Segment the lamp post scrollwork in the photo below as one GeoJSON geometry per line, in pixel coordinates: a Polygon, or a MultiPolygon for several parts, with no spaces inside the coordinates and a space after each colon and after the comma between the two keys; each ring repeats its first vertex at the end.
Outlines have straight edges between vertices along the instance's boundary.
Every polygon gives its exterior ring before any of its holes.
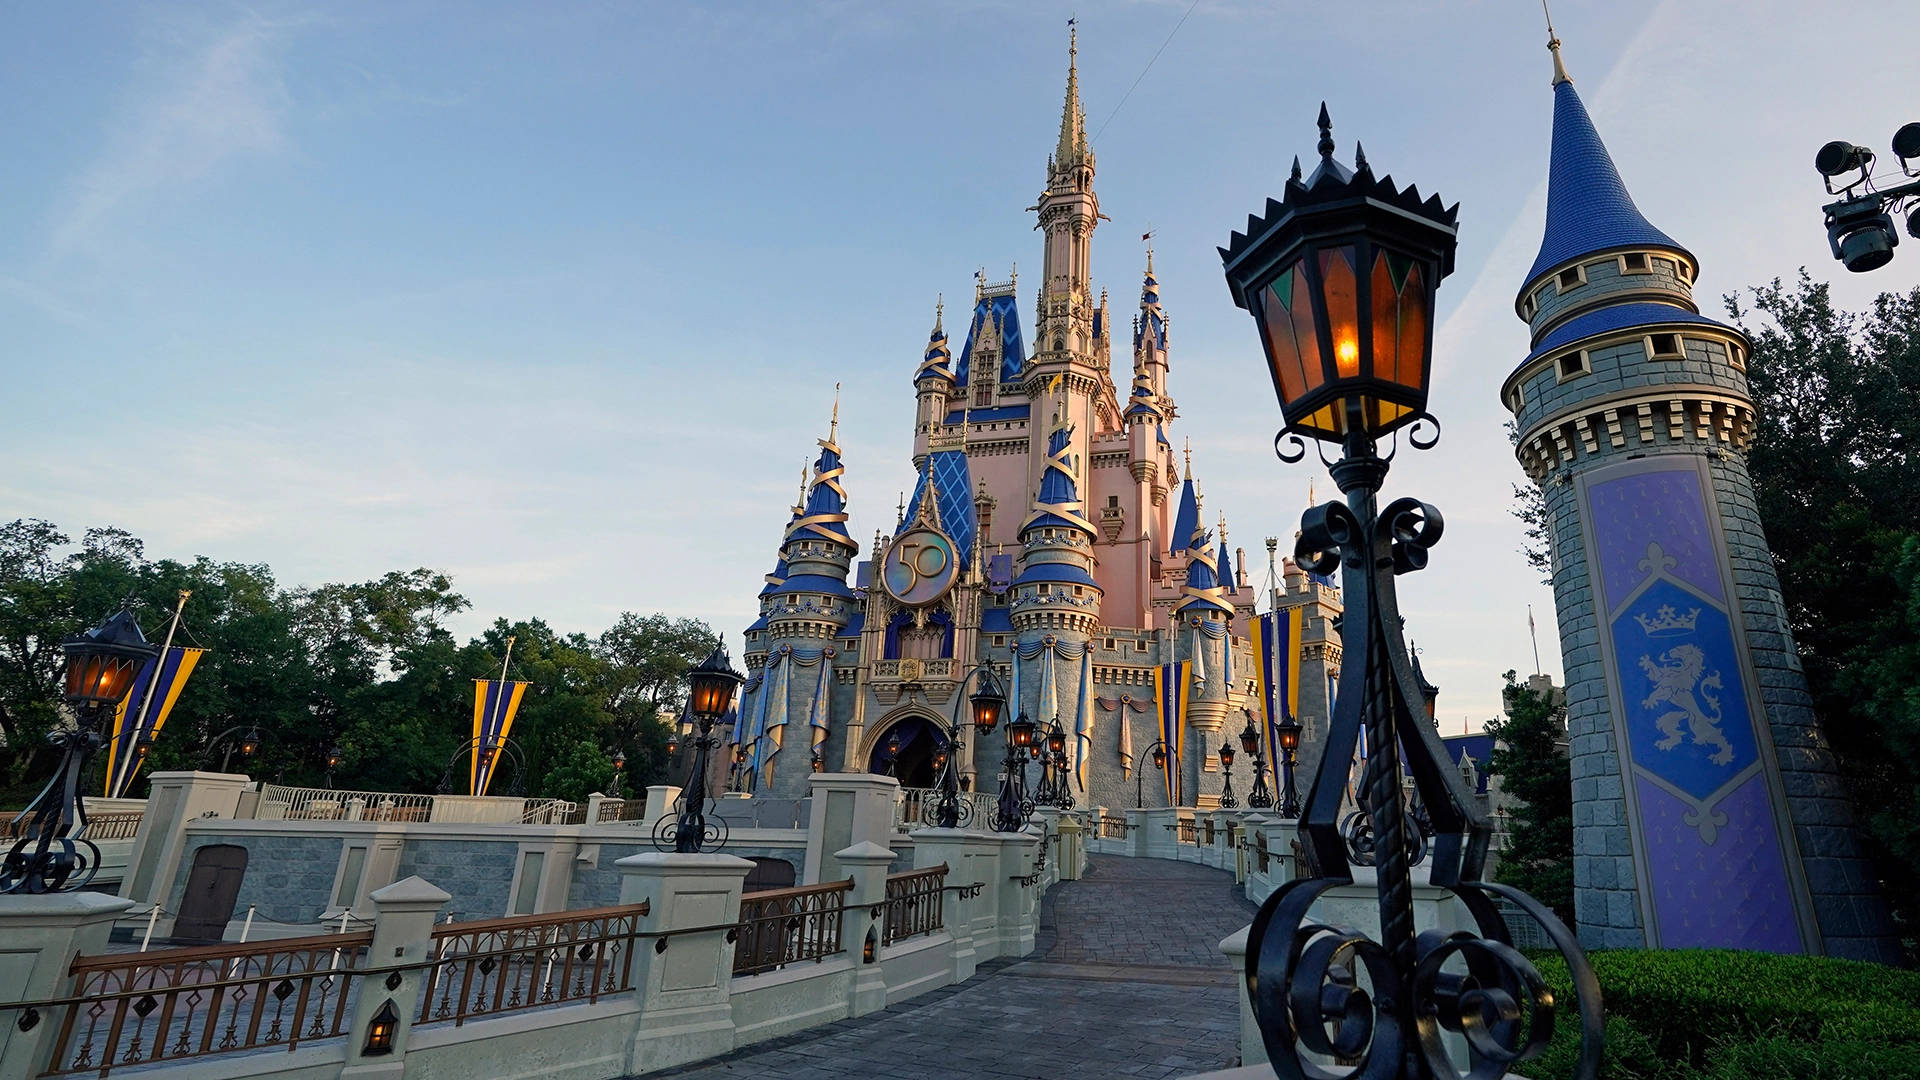
{"type": "Polygon", "coordinates": [[[693,854],[725,846],[728,829],[723,818],[708,819],[708,778],[711,754],[723,741],[712,729],[728,713],[735,693],[746,677],[731,667],[723,637],[704,661],[689,672],[688,731],[681,731],[680,743],[694,750],[688,776],[673,816],[661,818],[654,830],[653,842],[659,850],[693,854]]]}
{"type": "Polygon", "coordinates": [[[1376,501],[1401,436],[1418,451],[1436,446],[1439,426],[1426,409],[1436,285],[1453,267],[1458,210],[1374,176],[1362,155],[1351,169],[1334,160],[1330,119],[1321,107],[1318,168],[1304,180],[1297,166],[1283,193],[1220,250],[1232,298],[1254,317],[1286,424],[1274,444],[1284,462],[1304,459],[1308,440],[1340,448],[1328,469],[1346,499],[1306,510],[1294,556],[1308,574],[1342,573],[1342,673],[1319,767],[1309,789],[1299,831],[1310,873],[1271,893],[1248,931],[1246,974],[1250,1000],[1273,1070],[1284,1079],[1494,1078],[1545,1050],[1559,1003],[1532,962],[1515,948],[1496,901],[1505,900],[1535,919],[1567,962],[1575,990],[1581,1035],[1576,1077],[1597,1077],[1601,1046],[1600,996],[1593,971],[1572,935],[1548,909],[1519,890],[1483,881],[1490,830],[1427,719],[1401,627],[1395,577],[1423,569],[1444,528],[1433,506],[1405,497],[1380,508],[1376,501]],[[1354,883],[1353,865],[1338,821],[1350,763],[1364,727],[1370,752],[1360,799],[1374,833],[1378,934],[1325,925],[1309,913],[1327,890],[1354,883]],[[1404,764],[1434,826],[1430,882],[1460,899],[1476,929],[1415,934],[1410,852],[1416,838],[1400,781],[1404,764]],[[1341,1062],[1334,1072],[1316,1062],[1328,1058],[1341,1062]]]}

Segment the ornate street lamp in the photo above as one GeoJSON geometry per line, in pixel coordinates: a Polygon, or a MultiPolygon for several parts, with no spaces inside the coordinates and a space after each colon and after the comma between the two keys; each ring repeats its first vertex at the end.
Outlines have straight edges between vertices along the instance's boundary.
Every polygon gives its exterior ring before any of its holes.
{"type": "MultiPolygon", "coordinates": [[[[1167,746],[1163,740],[1157,739],[1146,749],[1155,767],[1164,773],[1167,761],[1167,746]]],[[[1136,809],[1144,808],[1143,788],[1144,774],[1144,768],[1135,768],[1136,782],[1136,809]]]]}
{"type": "Polygon", "coordinates": [[[1024,828],[1032,814],[1034,803],[1026,790],[1025,779],[1026,764],[1035,748],[1036,724],[1023,713],[1006,726],[1006,756],[1003,763],[1003,774],[992,827],[996,832],[1016,832],[1024,828]]]}
{"type": "Polygon", "coordinates": [[[1254,809],[1271,809],[1274,805],[1274,799],[1266,778],[1265,763],[1261,754],[1261,740],[1254,724],[1253,715],[1250,709],[1244,709],[1248,721],[1238,737],[1243,751],[1251,756],[1255,779],[1247,801],[1248,807],[1254,809]]]}
{"type": "MultiPolygon", "coordinates": [[[[623,750],[617,750],[612,760],[614,770],[609,793],[609,798],[620,798],[620,789],[627,762],[627,758],[623,750]]],[[[669,756],[675,751],[669,746],[669,756]]]]}
{"type": "Polygon", "coordinates": [[[961,680],[956,690],[952,715],[942,745],[938,746],[933,760],[936,796],[931,806],[931,823],[938,828],[960,828],[972,822],[974,812],[971,800],[962,801],[963,779],[960,775],[963,723],[960,712],[963,693],[969,683],[979,677],[980,681],[974,694],[964,699],[969,707],[968,719],[982,736],[991,734],[998,725],[1006,699],[1000,687],[991,661],[975,665],[961,680]]]}
{"type": "Polygon", "coordinates": [[[230,772],[231,757],[237,750],[244,762],[256,755],[262,747],[267,734],[254,724],[232,726],[210,739],[202,760],[209,768],[217,752],[220,757],[220,772],[230,772]]]}
{"type": "Polygon", "coordinates": [[[1229,743],[1223,743],[1218,752],[1223,769],[1224,777],[1223,789],[1219,804],[1221,808],[1231,809],[1237,808],[1239,804],[1232,787],[1232,767],[1235,756],[1234,747],[1229,743]]]}
{"type": "Polygon", "coordinates": [[[100,852],[83,834],[88,824],[80,788],[92,755],[103,745],[102,725],[127,695],[142,665],[157,656],[158,649],[148,644],[130,610],[124,608],[96,627],[62,643],[66,669],[63,701],[75,713],[76,727],[51,732],[49,742],[61,750],[61,759],[53,777],[31,803],[13,819],[13,827],[18,836],[0,864],[0,893],[36,894],[78,890],[86,885],[100,868],[100,852]]]}
{"type": "Polygon", "coordinates": [[[654,830],[655,847],[682,853],[694,853],[725,845],[727,832],[724,820],[707,820],[707,777],[710,752],[719,746],[721,740],[712,734],[713,725],[728,713],[735,693],[746,677],[731,667],[723,637],[705,660],[689,672],[688,718],[682,726],[698,730],[684,739],[694,750],[693,762],[674,817],[663,817],[654,830]]]}
{"type": "Polygon", "coordinates": [[[1295,772],[1297,765],[1297,754],[1302,728],[1296,719],[1289,714],[1277,727],[1280,746],[1282,753],[1282,771],[1283,789],[1280,811],[1282,818],[1299,818],[1301,810],[1295,784],[1295,772]]]}
{"type": "Polygon", "coordinates": [[[1338,445],[1340,458],[1326,463],[1347,500],[1313,507],[1304,514],[1294,562],[1310,574],[1343,570],[1342,683],[1299,832],[1313,875],[1289,882],[1269,896],[1249,930],[1246,973],[1252,1007],[1276,1075],[1292,1080],[1323,1073],[1310,1059],[1337,1058],[1354,1078],[1496,1076],[1543,1051],[1552,1030],[1554,996],[1530,961],[1515,949],[1494,898],[1505,898],[1537,920],[1569,963],[1582,1025],[1578,1077],[1597,1076],[1601,1025],[1597,981],[1573,937],[1548,909],[1518,890],[1482,881],[1490,831],[1423,714],[1397,607],[1394,576],[1422,569],[1443,528],[1437,509],[1411,498],[1375,506],[1392,454],[1380,455],[1378,440],[1407,428],[1409,445],[1428,450],[1438,442],[1438,423],[1426,412],[1436,285],[1453,267],[1458,209],[1374,175],[1358,150],[1354,170],[1334,161],[1330,121],[1321,107],[1318,168],[1303,181],[1297,161],[1281,200],[1273,200],[1220,250],[1231,296],[1254,317],[1286,425],[1274,442],[1283,462],[1302,460],[1307,440],[1338,445]],[[1361,793],[1377,842],[1378,939],[1309,920],[1308,911],[1326,891],[1354,880],[1337,817],[1362,726],[1370,749],[1361,793]],[[1409,851],[1415,840],[1400,787],[1400,749],[1437,833],[1430,881],[1458,896],[1479,930],[1415,936],[1409,851]],[[1465,1053],[1464,1072],[1449,1056],[1465,1053]]]}

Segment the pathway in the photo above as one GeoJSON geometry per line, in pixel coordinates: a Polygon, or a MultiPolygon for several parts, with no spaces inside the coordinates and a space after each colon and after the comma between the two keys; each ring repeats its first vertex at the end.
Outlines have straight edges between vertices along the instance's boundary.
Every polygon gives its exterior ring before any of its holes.
{"type": "Polygon", "coordinates": [[[958,1078],[1030,1078],[1048,1080],[1105,1077],[1164,1078],[1204,1072],[1234,1064],[1238,1053],[1238,992],[1218,942],[1250,921],[1256,909],[1235,892],[1230,874],[1188,863],[1095,855],[1082,881],[1059,883],[1046,896],[1035,954],[1027,959],[991,961],[972,979],[871,1014],[750,1047],[735,1054],[659,1075],[684,1080],[826,1080],[855,1077],[895,1080],[954,1080],[958,1078]]]}

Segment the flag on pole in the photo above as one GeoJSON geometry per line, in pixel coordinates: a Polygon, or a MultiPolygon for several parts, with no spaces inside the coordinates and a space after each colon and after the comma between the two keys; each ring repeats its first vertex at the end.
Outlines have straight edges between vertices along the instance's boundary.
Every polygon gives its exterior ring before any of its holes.
{"type": "Polygon", "coordinates": [[[494,679],[476,679],[473,724],[474,749],[470,767],[470,794],[485,795],[498,763],[499,747],[506,740],[529,682],[494,679]]]}
{"type": "Polygon", "coordinates": [[[1183,743],[1191,670],[1189,661],[1157,666],[1154,670],[1154,681],[1160,720],[1160,738],[1166,748],[1166,765],[1163,776],[1169,807],[1181,805],[1183,787],[1180,766],[1180,748],[1183,743]]]}
{"type": "Polygon", "coordinates": [[[136,746],[143,735],[150,740],[157,738],[204,649],[183,647],[166,648],[164,656],[145,661],[128,695],[114,712],[106,773],[105,798],[123,798],[142,764],[136,746]],[[160,664],[156,677],[155,662],[160,664]]]}

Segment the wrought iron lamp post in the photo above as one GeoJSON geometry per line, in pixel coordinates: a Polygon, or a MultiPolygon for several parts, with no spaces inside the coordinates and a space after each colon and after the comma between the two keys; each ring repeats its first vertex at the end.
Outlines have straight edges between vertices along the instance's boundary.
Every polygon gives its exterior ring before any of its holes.
{"type": "Polygon", "coordinates": [[[1033,750],[1037,725],[1022,713],[1007,725],[1004,771],[992,826],[995,832],[1017,832],[1024,828],[1031,816],[1034,804],[1026,790],[1024,770],[1033,750]]]}
{"type": "Polygon", "coordinates": [[[933,824],[940,828],[959,828],[971,823],[973,812],[972,802],[961,800],[960,768],[963,746],[960,703],[968,683],[984,675],[975,693],[966,699],[971,723],[983,737],[992,733],[998,725],[1006,699],[1000,687],[991,662],[982,662],[971,669],[955,689],[953,710],[944,745],[936,751],[936,797],[933,804],[933,824]]]}
{"type": "Polygon", "coordinates": [[[620,798],[620,789],[627,762],[627,758],[623,750],[617,750],[612,760],[614,771],[610,785],[609,798],[620,798]]]}
{"type": "MultiPolygon", "coordinates": [[[[478,790],[491,790],[491,781],[502,761],[511,768],[507,791],[513,795],[523,795],[525,791],[525,758],[516,741],[509,737],[502,736],[495,738],[478,737],[467,740],[450,756],[436,787],[437,794],[452,793],[454,771],[461,761],[472,756],[474,763],[470,784],[478,784],[481,777],[487,777],[487,785],[478,790]]],[[[339,747],[332,747],[328,753],[327,766],[328,772],[327,787],[332,785],[332,771],[340,762],[343,753],[339,747]]]]}
{"type": "Polygon", "coordinates": [[[210,766],[216,754],[220,755],[220,772],[229,772],[232,755],[237,749],[244,762],[258,753],[266,735],[256,724],[232,726],[210,739],[203,755],[203,762],[210,766]]]}
{"type": "MultiPolygon", "coordinates": [[[[1164,741],[1156,739],[1147,749],[1148,754],[1156,767],[1164,772],[1166,767],[1167,747],[1164,741]]],[[[1144,809],[1143,783],[1144,777],[1144,769],[1135,768],[1136,784],[1136,809],[1144,809]]]]}
{"type": "Polygon", "coordinates": [[[1232,767],[1235,756],[1235,751],[1231,743],[1223,743],[1218,752],[1222,765],[1224,777],[1223,788],[1219,803],[1220,808],[1231,809],[1237,808],[1239,804],[1232,787],[1232,767]]]}
{"type": "Polygon", "coordinates": [[[63,701],[75,712],[76,727],[53,731],[48,740],[63,753],[54,775],[31,803],[13,819],[18,836],[0,864],[0,893],[36,894],[83,889],[100,867],[100,852],[84,835],[87,821],[81,788],[92,755],[104,744],[102,725],[128,694],[142,665],[159,654],[146,640],[130,610],[124,608],[98,626],[64,642],[65,678],[63,701]]]}
{"type": "Polygon", "coordinates": [[[1301,811],[1295,781],[1298,749],[1302,727],[1294,717],[1288,715],[1278,727],[1278,736],[1282,757],[1282,795],[1279,811],[1283,818],[1299,818],[1301,811]]]}
{"type": "Polygon", "coordinates": [[[1072,779],[1066,747],[1068,738],[1057,718],[1048,737],[1048,751],[1055,774],[1053,798],[1050,804],[1061,810],[1072,810],[1075,804],[1072,788],[1072,779]]]}
{"type": "Polygon", "coordinates": [[[1274,799],[1266,778],[1265,763],[1261,754],[1261,741],[1255,727],[1251,710],[1245,710],[1248,722],[1238,736],[1242,750],[1250,756],[1255,779],[1247,801],[1248,807],[1252,809],[1271,809],[1274,805],[1274,799]]]}
{"type": "Polygon", "coordinates": [[[1343,572],[1343,672],[1325,748],[1298,831],[1313,874],[1288,883],[1268,897],[1249,931],[1246,974],[1252,1007],[1276,1075],[1290,1080],[1329,1075],[1308,1056],[1342,1061],[1345,1078],[1496,1076],[1543,1051],[1551,1032],[1555,998],[1531,962],[1515,949],[1493,898],[1505,898],[1537,920],[1567,960],[1577,995],[1582,1037],[1577,1077],[1596,1077],[1601,1052],[1598,983],[1572,935],[1548,909],[1518,890],[1481,881],[1490,832],[1424,713],[1400,624],[1394,577],[1423,568],[1443,529],[1438,510],[1413,498],[1375,504],[1402,430],[1416,450],[1438,442],[1438,424],[1426,410],[1437,282],[1453,269],[1458,209],[1376,177],[1359,150],[1352,170],[1335,160],[1330,121],[1321,107],[1318,168],[1304,181],[1297,161],[1283,193],[1220,250],[1232,299],[1254,317],[1285,422],[1274,447],[1285,463],[1304,459],[1308,440],[1339,446],[1339,460],[1324,460],[1346,500],[1311,508],[1304,514],[1294,562],[1309,573],[1343,572]],[[1371,752],[1361,794],[1375,831],[1379,933],[1328,927],[1309,918],[1309,909],[1328,889],[1353,883],[1352,865],[1337,822],[1347,770],[1363,726],[1371,752]],[[1415,842],[1401,790],[1401,749],[1437,833],[1430,882],[1459,897],[1479,931],[1415,936],[1409,847],[1415,842]],[[1391,435],[1395,446],[1382,456],[1378,443],[1391,435]]]}
{"type": "Polygon", "coordinates": [[[689,672],[690,695],[687,710],[696,731],[683,740],[695,750],[685,789],[676,804],[676,816],[662,818],[654,830],[655,847],[680,853],[694,853],[725,845],[727,832],[724,820],[707,820],[709,757],[722,741],[711,729],[729,712],[735,692],[746,678],[731,667],[723,637],[705,660],[689,672]]]}

